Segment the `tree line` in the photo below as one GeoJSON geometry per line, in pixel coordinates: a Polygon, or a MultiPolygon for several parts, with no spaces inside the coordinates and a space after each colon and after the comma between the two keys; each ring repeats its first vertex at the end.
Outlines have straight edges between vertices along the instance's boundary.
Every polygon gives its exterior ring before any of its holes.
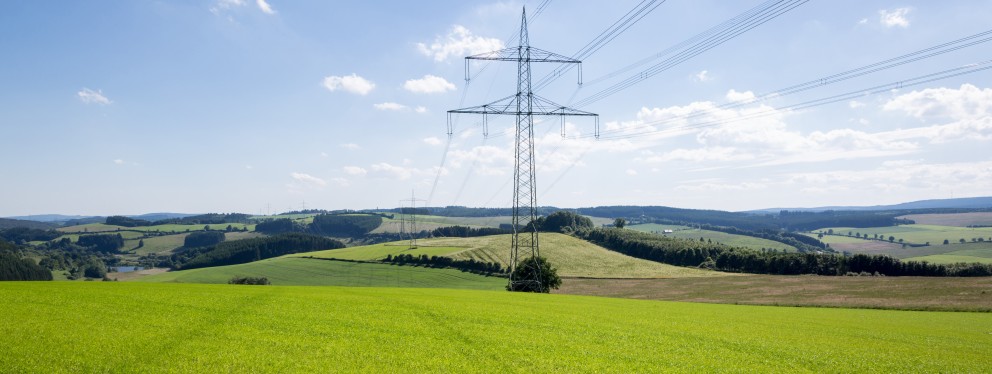
{"type": "Polygon", "coordinates": [[[428,257],[425,253],[419,256],[415,256],[408,254],[401,254],[394,256],[390,254],[385,259],[381,260],[382,262],[400,265],[414,265],[438,268],[452,268],[468,272],[485,275],[503,274],[507,271],[499,262],[488,262],[478,261],[474,259],[463,260],[459,260],[448,257],[438,256],[432,256],[428,257]]]}
{"type": "Polygon", "coordinates": [[[214,246],[197,248],[184,251],[194,253],[187,261],[182,261],[182,253],[177,254],[173,259],[172,267],[183,270],[188,269],[246,263],[288,254],[321,250],[343,248],[344,244],[337,240],[319,236],[299,233],[286,233],[270,237],[246,239],[219,243],[214,246]]]}
{"type": "Polygon", "coordinates": [[[31,259],[22,257],[17,255],[17,247],[11,243],[0,238],[0,281],[49,281],[53,279],[51,271],[41,266],[31,259]]]}
{"type": "Polygon", "coordinates": [[[720,271],[786,275],[812,274],[832,276],[863,272],[891,276],[992,276],[992,265],[974,263],[969,264],[940,265],[923,262],[903,261],[887,256],[857,254],[849,257],[830,254],[757,252],[749,249],[677,238],[662,237],[628,230],[608,229],[577,230],[576,236],[604,247],[630,256],[680,266],[709,268],[720,271]]]}
{"type": "Polygon", "coordinates": [[[268,234],[274,234],[296,232],[304,232],[323,235],[341,237],[360,237],[367,234],[381,225],[383,217],[377,214],[322,214],[313,217],[312,223],[304,223],[286,218],[271,220],[259,223],[255,226],[255,231],[268,234]]]}

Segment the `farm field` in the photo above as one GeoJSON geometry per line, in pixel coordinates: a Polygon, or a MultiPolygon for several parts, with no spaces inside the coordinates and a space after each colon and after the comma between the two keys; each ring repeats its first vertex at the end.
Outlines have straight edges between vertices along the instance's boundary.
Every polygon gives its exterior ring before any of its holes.
{"type": "MultiPolygon", "coordinates": [[[[512,216],[474,217],[451,217],[427,215],[416,215],[418,230],[431,229],[439,227],[453,226],[484,227],[498,228],[500,224],[512,224],[512,216]],[[421,228],[421,224],[426,225],[421,228]]],[[[382,228],[391,231],[372,231],[375,232],[399,232],[399,225],[402,215],[397,213],[386,213],[395,215],[393,219],[384,218],[382,228]]],[[[604,224],[612,224],[614,220],[600,217],[586,217],[591,219],[596,227],[600,227],[604,224]]]]}
{"type": "Polygon", "coordinates": [[[127,227],[103,224],[104,223],[93,223],[91,224],[63,227],[57,229],[58,231],[77,234],[81,233],[114,232],[120,230],[122,235],[128,232],[133,232],[137,231],[144,232],[154,231],[167,232],[203,231],[205,226],[210,226],[214,230],[223,230],[229,225],[236,229],[242,229],[247,227],[249,231],[254,231],[255,224],[228,223],[211,225],[190,225],[168,224],[151,226],[133,227],[127,227]]]}
{"type": "Polygon", "coordinates": [[[369,261],[385,259],[389,255],[408,254],[414,256],[426,255],[431,256],[443,256],[455,252],[461,251],[465,249],[464,247],[438,247],[421,245],[417,248],[413,249],[409,248],[408,242],[400,241],[402,242],[383,243],[374,245],[342,248],[322,251],[292,254],[288,257],[309,257],[352,260],[360,260],[369,261]]]}
{"type": "Polygon", "coordinates": [[[913,249],[924,249],[923,253],[916,253],[910,252],[903,255],[912,255],[912,257],[905,257],[906,260],[919,261],[926,261],[932,263],[938,263],[945,264],[963,262],[969,263],[974,262],[987,263],[992,264],[992,242],[979,243],[952,244],[944,246],[939,246],[932,250],[933,252],[928,251],[929,247],[913,249]]]}
{"type": "Polygon", "coordinates": [[[796,252],[795,247],[782,243],[770,240],[742,235],[730,234],[717,231],[695,229],[686,226],[655,224],[641,224],[637,225],[627,226],[628,229],[668,236],[669,237],[698,240],[701,237],[715,242],[737,247],[743,247],[756,250],[765,249],[785,250],[791,252],[796,252]],[[672,233],[662,234],[666,228],[674,231],[672,233]]]}
{"type": "Polygon", "coordinates": [[[266,277],[275,285],[336,286],[446,288],[484,289],[493,290],[503,289],[507,279],[498,277],[488,277],[452,269],[437,269],[421,267],[300,258],[296,257],[279,257],[243,264],[176,271],[147,276],[136,279],[141,282],[198,283],[226,284],[232,277],[239,276],[266,277]]]}
{"type": "Polygon", "coordinates": [[[964,238],[967,243],[973,238],[983,238],[987,241],[992,241],[992,227],[974,228],[914,224],[885,227],[865,228],[851,228],[847,227],[827,228],[816,230],[816,232],[832,230],[837,235],[845,236],[849,232],[858,233],[872,237],[877,234],[881,237],[894,237],[896,242],[901,239],[908,243],[923,244],[928,242],[932,245],[941,245],[945,239],[952,243],[964,238]]]}
{"type": "Polygon", "coordinates": [[[494,291],[418,289],[149,284],[117,282],[0,283],[0,313],[19,323],[0,324],[0,366],[12,372],[108,372],[122,370],[141,372],[342,372],[477,371],[644,372],[682,371],[827,372],[986,372],[992,352],[992,314],[772,307],[665,302],[562,295],[523,294],[494,291]]]}
{"type": "Polygon", "coordinates": [[[992,277],[856,277],[747,275],[738,277],[722,277],[685,279],[565,279],[557,293],[642,299],[732,304],[862,308],[962,311],[992,311],[992,277]]]}
{"type": "MultiPolygon", "coordinates": [[[[167,253],[184,245],[185,237],[189,235],[188,233],[182,233],[180,234],[166,235],[147,238],[142,239],[145,245],[141,248],[136,248],[138,244],[138,239],[131,239],[125,240],[124,250],[128,250],[130,254],[144,255],[154,253],[167,253]]],[[[255,232],[225,232],[225,241],[231,241],[258,237],[265,236],[255,232]]]]}
{"type": "MultiPolygon", "coordinates": [[[[397,214],[395,219],[383,218],[382,224],[370,232],[375,234],[382,233],[392,233],[409,232],[412,228],[403,226],[409,226],[409,222],[404,224],[397,214]]],[[[430,231],[440,227],[452,226],[454,224],[447,224],[420,220],[421,216],[417,216],[416,228],[417,232],[426,230],[430,231]]],[[[478,228],[484,226],[470,225],[468,226],[478,228]]]]}
{"type": "MultiPolygon", "coordinates": [[[[540,254],[550,260],[558,270],[559,276],[610,278],[647,278],[727,276],[732,274],[693,268],[679,267],[631,257],[615,252],[567,235],[555,233],[541,233],[540,238],[540,254]]],[[[420,244],[426,246],[465,247],[462,251],[451,253],[446,256],[458,259],[473,259],[486,262],[499,262],[505,266],[509,265],[510,234],[470,238],[440,238],[420,240],[420,244]]]]}
{"type": "Polygon", "coordinates": [[[925,214],[909,215],[898,217],[904,219],[909,219],[914,221],[918,224],[931,225],[948,226],[965,227],[971,225],[992,225],[992,212],[973,212],[971,213],[935,214],[925,214]]]}

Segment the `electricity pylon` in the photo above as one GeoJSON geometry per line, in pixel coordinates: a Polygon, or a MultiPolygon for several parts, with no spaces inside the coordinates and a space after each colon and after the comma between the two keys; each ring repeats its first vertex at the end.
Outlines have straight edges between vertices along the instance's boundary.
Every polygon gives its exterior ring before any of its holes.
{"type": "Polygon", "coordinates": [[[401,207],[400,211],[401,217],[401,226],[400,230],[402,238],[407,226],[407,221],[409,221],[410,236],[409,243],[409,249],[414,249],[418,248],[417,239],[418,234],[416,220],[416,205],[418,201],[424,202],[425,200],[416,198],[414,193],[412,191],[410,199],[401,200],[401,207]],[[406,208],[403,203],[408,202],[410,203],[409,208],[406,208]],[[408,214],[404,214],[405,210],[408,214]]]}
{"type": "MultiPolygon", "coordinates": [[[[539,255],[538,228],[534,225],[537,215],[534,139],[534,116],[562,116],[562,131],[564,131],[564,116],[591,116],[596,118],[596,132],[598,136],[598,114],[568,108],[533,94],[531,83],[531,62],[544,62],[581,64],[581,61],[529,46],[526,12],[524,8],[521,20],[518,46],[466,57],[465,65],[466,81],[470,77],[469,66],[472,60],[506,61],[517,62],[517,90],[515,94],[488,104],[448,111],[448,135],[452,135],[451,114],[483,114],[483,133],[487,134],[486,116],[491,115],[511,115],[516,116],[515,159],[513,209],[509,289],[528,289],[544,291],[536,259],[539,255]],[[521,259],[530,259],[536,262],[532,268],[538,273],[520,277],[513,275],[521,259]]],[[[579,65],[579,84],[581,84],[581,65],[579,65]]]]}

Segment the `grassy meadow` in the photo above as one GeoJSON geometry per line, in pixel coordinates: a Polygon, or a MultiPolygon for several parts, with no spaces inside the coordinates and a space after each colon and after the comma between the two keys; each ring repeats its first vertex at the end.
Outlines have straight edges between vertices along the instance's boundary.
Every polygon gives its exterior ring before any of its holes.
{"type": "MultiPolygon", "coordinates": [[[[704,277],[713,276],[727,276],[732,274],[691,268],[679,267],[631,257],[564,234],[552,233],[540,233],[540,254],[548,259],[558,270],[558,275],[573,277],[630,278],[704,277]]],[[[486,262],[499,262],[505,266],[509,265],[510,234],[469,238],[443,238],[427,239],[418,241],[422,246],[464,247],[462,251],[451,253],[446,256],[458,259],[473,259],[486,262]]]]}
{"type": "MultiPolygon", "coordinates": [[[[923,261],[940,264],[964,263],[992,263],[992,227],[973,228],[953,226],[915,224],[888,227],[868,228],[833,228],[835,235],[825,235],[820,240],[828,244],[835,250],[855,253],[876,254],[883,254],[906,260],[923,261]],[[870,240],[847,235],[848,232],[859,233],[873,237],[877,234],[887,240],[870,240]],[[901,238],[905,243],[918,245],[930,242],[929,246],[904,246],[898,242],[901,238]],[[972,238],[984,238],[982,242],[972,241],[972,238]],[[887,241],[889,236],[896,238],[893,242],[887,241]],[[943,244],[944,239],[948,240],[949,244],[943,244]],[[961,243],[959,239],[965,239],[965,243],[961,243]]],[[[950,222],[955,220],[954,215],[942,215],[928,214],[912,216],[929,218],[934,221],[950,222]]],[[[965,217],[956,221],[971,224],[976,218],[965,217]]],[[[814,237],[821,231],[826,232],[831,228],[825,228],[806,235],[814,237]]],[[[985,213],[978,213],[980,218],[985,217],[985,213]]]]}
{"type": "MultiPolygon", "coordinates": [[[[395,242],[328,250],[322,251],[301,253],[288,255],[292,257],[310,257],[336,259],[350,260],[373,261],[385,259],[389,255],[393,255],[408,254],[414,256],[426,255],[431,256],[442,256],[464,250],[464,247],[451,247],[418,245],[418,247],[413,249],[409,248],[409,242],[402,241],[395,242]]],[[[418,239],[418,243],[422,241],[418,239]]]]}
{"type": "Polygon", "coordinates": [[[225,284],[232,278],[237,276],[266,277],[275,285],[300,286],[336,286],[444,288],[498,290],[506,285],[506,278],[484,276],[451,269],[439,269],[420,267],[301,258],[297,257],[279,257],[243,264],[203,268],[163,273],[141,277],[135,280],[142,282],[165,283],[202,283],[225,284]]]}
{"type": "Polygon", "coordinates": [[[9,372],[424,372],[660,372],[665,371],[808,372],[985,372],[992,356],[992,314],[774,307],[704,304],[468,290],[156,284],[109,282],[0,283],[0,311],[8,322],[0,325],[0,367],[9,372]]]}
{"type": "Polygon", "coordinates": [[[779,251],[784,250],[791,252],[796,252],[795,247],[782,243],[770,240],[742,235],[730,234],[717,231],[705,230],[697,229],[685,226],[656,224],[641,224],[637,225],[626,226],[628,229],[668,236],[669,237],[698,240],[702,238],[715,242],[737,247],[743,247],[756,250],[764,248],[769,249],[774,249],[779,251]],[[668,228],[674,232],[665,234],[663,232],[668,228]]]}

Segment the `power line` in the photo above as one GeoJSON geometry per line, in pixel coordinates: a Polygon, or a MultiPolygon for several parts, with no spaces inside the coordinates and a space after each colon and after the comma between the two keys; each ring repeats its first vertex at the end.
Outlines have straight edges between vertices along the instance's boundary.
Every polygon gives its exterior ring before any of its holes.
{"type": "Polygon", "coordinates": [[[877,72],[911,63],[987,42],[992,40],[992,29],[983,32],[902,55],[834,74],[758,95],[754,99],[748,100],[726,102],[712,109],[700,111],[663,120],[654,121],[637,126],[621,129],[601,131],[601,136],[641,128],[704,116],[719,110],[731,109],[759,102],[777,98],[848,80],[877,72]]]}
{"type": "MultiPolygon", "coordinates": [[[[579,51],[572,55],[572,59],[583,60],[590,56],[622,34],[639,21],[663,4],[665,0],[644,0],[632,9],[580,49],[579,51]]],[[[557,68],[539,81],[534,89],[539,90],[545,87],[558,78],[572,69],[573,65],[566,65],[557,68]]],[[[581,85],[581,70],[579,80],[581,85]]]]}
{"type": "MultiPolygon", "coordinates": [[[[840,94],[786,106],[768,109],[733,118],[709,121],[681,127],[610,136],[601,136],[600,139],[616,140],[634,138],[654,134],[703,128],[773,115],[783,111],[796,111],[849,100],[856,98],[890,92],[894,89],[899,89],[987,70],[992,69],[992,60],[983,61],[924,75],[840,94]]],[[[578,136],[570,139],[587,138],[590,136],[578,136]]]]}
{"type": "Polygon", "coordinates": [[[654,76],[711,49],[737,37],[742,34],[782,15],[809,1],[810,0],[777,0],[767,2],[729,21],[730,26],[714,31],[705,31],[706,36],[698,35],[693,39],[702,38],[703,40],[667,59],[624,80],[591,95],[575,103],[575,107],[583,107],[607,97],[654,76]]]}

